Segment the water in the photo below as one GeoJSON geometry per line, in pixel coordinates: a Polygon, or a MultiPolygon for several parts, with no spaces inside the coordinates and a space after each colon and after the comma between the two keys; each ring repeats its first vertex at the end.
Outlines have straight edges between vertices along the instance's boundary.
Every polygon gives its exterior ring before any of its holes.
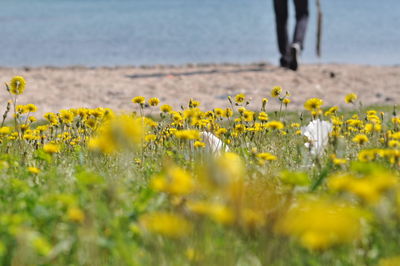
{"type": "MultiPolygon", "coordinates": [[[[276,63],[278,60],[272,0],[0,0],[0,66],[82,65],[95,66],[173,64],[217,62],[243,63],[265,61],[276,63]]],[[[316,16],[314,0],[310,0],[311,16],[303,58],[305,62],[339,63],[384,64],[388,65],[400,63],[400,53],[398,47],[400,43],[400,0],[321,0],[324,12],[323,58],[319,59],[315,55],[315,27],[316,16]]]]}

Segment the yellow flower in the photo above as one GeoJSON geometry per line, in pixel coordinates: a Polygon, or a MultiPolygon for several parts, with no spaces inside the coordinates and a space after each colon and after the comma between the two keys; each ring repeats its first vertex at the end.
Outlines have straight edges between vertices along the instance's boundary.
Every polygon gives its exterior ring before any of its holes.
{"type": "Polygon", "coordinates": [[[192,177],[189,173],[182,169],[176,166],[169,166],[164,174],[154,176],[151,181],[151,186],[154,190],[162,192],[166,192],[175,195],[185,195],[191,193],[194,188],[194,182],[192,177]]]}
{"type": "Polygon", "coordinates": [[[328,184],[329,188],[339,191],[347,191],[357,196],[370,203],[374,203],[380,199],[382,195],[382,193],[389,189],[394,187],[397,183],[397,178],[389,173],[375,174],[377,173],[362,177],[347,175],[342,175],[334,176],[329,179],[328,184]]]}
{"type": "Polygon", "coordinates": [[[356,94],[352,93],[351,93],[345,96],[345,102],[348,103],[354,103],[357,99],[358,98],[356,94]]]}
{"type": "Polygon", "coordinates": [[[133,98],[132,101],[134,103],[139,104],[143,105],[141,104],[145,104],[145,97],[141,96],[137,96],[133,98]]]}
{"type": "Polygon", "coordinates": [[[199,106],[200,106],[200,102],[193,99],[190,99],[189,103],[189,107],[191,108],[195,108],[199,106]]]}
{"type": "Polygon", "coordinates": [[[173,110],[171,106],[166,104],[165,104],[161,106],[160,109],[162,112],[167,113],[171,112],[173,110]]]}
{"type": "Polygon", "coordinates": [[[295,203],[288,211],[284,217],[279,221],[277,229],[281,233],[292,236],[298,239],[303,246],[311,250],[323,250],[342,243],[350,243],[362,237],[362,221],[369,216],[359,208],[340,202],[333,202],[322,199],[315,200],[307,199],[302,199],[295,203]]]}
{"type": "Polygon", "coordinates": [[[225,112],[225,116],[229,118],[230,117],[232,117],[233,113],[232,109],[230,108],[226,108],[225,112]]]}
{"type": "Polygon", "coordinates": [[[71,111],[67,110],[61,110],[60,113],[60,117],[62,122],[66,124],[70,124],[72,123],[74,119],[74,115],[71,111]]]}
{"type": "Polygon", "coordinates": [[[160,100],[158,98],[154,97],[152,98],[150,98],[148,102],[150,106],[157,106],[160,102],[160,100]]]}
{"type": "Polygon", "coordinates": [[[290,127],[291,126],[293,128],[299,128],[300,126],[300,124],[298,123],[291,123],[290,127]]]}
{"type": "Polygon", "coordinates": [[[286,98],[284,99],[283,99],[282,103],[286,105],[287,105],[292,101],[290,99],[286,98]]]}
{"type": "Polygon", "coordinates": [[[196,141],[195,140],[194,147],[199,148],[204,148],[206,145],[204,142],[196,141]]]}
{"type": "Polygon", "coordinates": [[[242,113],[242,117],[243,117],[245,121],[249,122],[253,121],[254,117],[254,113],[251,111],[246,110],[242,113]]]}
{"type": "Polygon", "coordinates": [[[85,214],[84,213],[80,208],[74,207],[70,207],[67,212],[67,216],[68,220],[78,223],[82,223],[83,222],[85,218],[85,214]]]}
{"type": "Polygon", "coordinates": [[[396,148],[400,147],[400,141],[396,140],[391,140],[388,142],[388,146],[392,148],[396,148]]]}
{"type": "Polygon", "coordinates": [[[284,128],[284,124],[282,122],[278,121],[271,121],[266,124],[266,128],[272,129],[275,130],[279,130],[284,128]]]}
{"type": "Polygon", "coordinates": [[[26,83],[25,79],[23,77],[19,76],[16,76],[12,78],[10,82],[10,91],[12,94],[19,95],[23,93],[25,89],[26,83]]]}
{"type": "Polygon", "coordinates": [[[360,151],[358,155],[358,159],[363,162],[367,162],[374,161],[377,157],[378,153],[377,150],[373,149],[371,150],[364,150],[360,151]]]}
{"type": "Polygon", "coordinates": [[[328,111],[327,110],[324,114],[325,116],[329,116],[333,115],[337,112],[339,108],[336,106],[331,107],[328,111]]]}
{"type": "Polygon", "coordinates": [[[43,146],[43,150],[47,153],[51,154],[55,153],[59,153],[60,151],[60,146],[55,144],[48,143],[43,146]]]}
{"type": "Polygon", "coordinates": [[[272,161],[277,160],[277,157],[269,153],[259,153],[258,155],[257,153],[257,158],[258,158],[264,161],[272,161]]]}
{"type": "Polygon", "coordinates": [[[235,97],[235,101],[238,103],[240,103],[244,102],[246,96],[243,94],[237,94],[235,97]]]}
{"type": "Polygon", "coordinates": [[[157,136],[153,134],[150,134],[145,136],[145,141],[148,142],[155,141],[157,137],[157,136]]]}
{"type": "Polygon", "coordinates": [[[220,117],[225,115],[225,111],[223,109],[219,108],[215,108],[214,111],[215,115],[220,117]]]}
{"type": "Polygon", "coordinates": [[[232,223],[234,218],[233,212],[226,206],[222,204],[218,203],[203,201],[189,201],[187,204],[188,209],[193,213],[200,215],[207,216],[212,220],[218,223],[226,225],[232,223]]]}
{"type": "Polygon", "coordinates": [[[28,112],[28,109],[27,111],[26,106],[22,105],[17,105],[16,108],[16,112],[20,114],[23,114],[28,112]]]}
{"type": "Polygon", "coordinates": [[[359,134],[355,136],[352,140],[354,142],[360,145],[364,145],[363,144],[368,142],[369,140],[367,136],[363,134],[359,134]]]}
{"type": "Polygon", "coordinates": [[[36,112],[37,111],[37,107],[33,104],[27,104],[25,107],[28,112],[36,112]]]}
{"type": "Polygon", "coordinates": [[[264,112],[260,112],[258,118],[259,120],[265,122],[266,120],[267,122],[269,118],[268,115],[269,114],[267,114],[264,112]]]}
{"type": "Polygon", "coordinates": [[[139,224],[144,228],[153,233],[159,234],[167,237],[174,238],[181,238],[187,236],[192,231],[193,227],[191,223],[181,216],[176,214],[164,212],[155,212],[153,213],[145,214],[139,218],[139,224]]]}
{"type": "Polygon", "coordinates": [[[195,140],[200,138],[200,132],[196,130],[180,130],[175,132],[175,136],[180,139],[189,140],[195,140]]]}
{"type": "Polygon", "coordinates": [[[314,111],[318,109],[323,105],[323,101],[321,99],[317,98],[311,98],[306,101],[304,105],[305,109],[309,111],[314,111]]]}
{"type": "Polygon", "coordinates": [[[275,98],[279,96],[280,96],[280,95],[282,92],[282,88],[279,86],[274,86],[271,91],[271,96],[275,98]]]}
{"type": "Polygon", "coordinates": [[[35,167],[28,167],[28,171],[33,174],[39,174],[40,173],[40,169],[39,169],[35,167]]]}

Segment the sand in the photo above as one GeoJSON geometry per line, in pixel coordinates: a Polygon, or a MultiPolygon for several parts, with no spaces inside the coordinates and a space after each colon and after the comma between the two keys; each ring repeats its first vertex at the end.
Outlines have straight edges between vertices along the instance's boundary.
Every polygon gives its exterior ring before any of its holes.
{"type": "MultiPolygon", "coordinates": [[[[228,103],[227,96],[243,93],[252,101],[251,108],[259,109],[263,97],[270,98],[270,91],[272,87],[278,85],[290,92],[292,101],[290,109],[302,109],[305,100],[312,97],[322,98],[325,102],[324,106],[339,105],[344,105],[343,99],[346,94],[353,92],[357,94],[364,105],[392,105],[400,103],[400,66],[368,66],[362,65],[318,64],[302,65],[300,71],[295,72],[267,64],[234,65],[230,64],[209,64],[203,65],[137,67],[99,67],[95,68],[79,67],[70,67],[0,68],[0,79],[1,85],[8,81],[15,75],[20,75],[25,77],[27,81],[27,87],[25,93],[19,97],[19,103],[23,104],[30,103],[36,104],[39,109],[39,115],[51,111],[55,112],[65,108],[88,107],[108,107],[118,110],[131,110],[136,107],[130,102],[134,96],[157,97],[164,103],[172,105],[176,108],[187,104],[190,98],[200,100],[202,109],[211,109],[217,107],[226,107],[228,103]]],[[[1,89],[0,96],[4,106],[0,111],[4,109],[9,96],[5,89],[1,89]]],[[[278,108],[276,100],[271,98],[268,109],[272,110],[278,108]]]]}

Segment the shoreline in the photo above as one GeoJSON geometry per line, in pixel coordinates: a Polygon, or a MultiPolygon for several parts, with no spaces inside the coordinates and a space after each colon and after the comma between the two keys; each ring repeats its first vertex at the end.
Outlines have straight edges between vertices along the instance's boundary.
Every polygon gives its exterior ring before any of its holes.
{"type": "MultiPolygon", "coordinates": [[[[61,67],[53,66],[31,67],[0,67],[0,81],[3,85],[16,75],[24,76],[27,81],[26,92],[18,97],[20,104],[32,103],[38,106],[40,115],[46,112],[69,108],[86,107],[90,108],[99,107],[109,107],[116,110],[132,110],[137,107],[130,102],[134,96],[156,97],[160,98],[162,104],[169,104],[176,108],[187,104],[191,97],[202,102],[201,109],[206,110],[218,107],[225,108],[228,104],[227,95],[246,94],[252,101],[249,108],[258,110],[261,104],[261,98],[266,97],[270,99],[267,109],[272,110],[279,108],[276,100],[270,97],[270,89],[277,85],[290,92],[292,101],[289,105],[289,110],[303,110],[303,104],[306,99],[317,96],[325,101],[325,107],[335,105],[345,106],[343,100],[344,96],[348,93],[357,93],[363,105],[392,105],[400,103],[400,66],[382,66],[347,64],[303,64],[298,72],[282,69],[267,62],[259,62],[250,64],[241,64],[223,63],[171,65],[95,67],[75,66],[61,67]]],[[[8,98],[8,94],[3,88],[0,97],[4,104],[8,98]]]]}

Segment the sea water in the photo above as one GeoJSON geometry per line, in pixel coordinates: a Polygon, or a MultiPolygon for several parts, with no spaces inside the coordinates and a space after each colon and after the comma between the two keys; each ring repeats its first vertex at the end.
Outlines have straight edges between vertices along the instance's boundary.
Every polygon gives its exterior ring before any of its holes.
{"type": "MultiPolygon", "coordinates": [[[[277,64],[279,56],[277,48],[272,0],[0,0],[0,66],[34,66],[51,65],[58,66],[75,65],[98,66],[202,63],[245,63],[265,61],[277,64]]],[[[309,0],[310,10],[310,21],[307,33],[303,61],[307,63],[351,63],[381,65],[400,64],[400,0],[321,0],[324,17],[322,48],[322,58],[315,56],[316,15],[315,0],[309,0]]],[[[293,3],[289,0],[291,6],[290,25],[292,33],[294,18],[293,3]]]]}

